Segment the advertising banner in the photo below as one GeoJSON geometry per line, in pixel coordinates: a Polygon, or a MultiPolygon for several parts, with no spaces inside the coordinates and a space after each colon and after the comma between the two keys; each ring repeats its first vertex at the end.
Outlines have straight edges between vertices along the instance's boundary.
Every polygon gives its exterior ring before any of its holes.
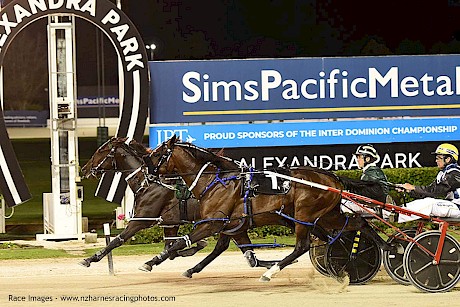
{"type": "Polygon", "coordinates": [[[150,146],[154,147],[160,144],[175,134],[179,136],[181,140],[193,143],[201,147],[210,148],[257,147],[311,145],[340,144],[379,143],[408,142],[446,141],[460,140],[460,118],[419,118],[415,119],[334,121],[310,122],[294,122],[250,124],[237,124],[177,125],[150,125],[149,140],[150,146]]]}
{"type": "Polygon", "coordinates": [[[324,58],[258,59],[191,61],[172,61],[150,62],[152,101],[151,99],[150,124],[173,123],[227,122],[240,121],[322,119],[340,118],[445,116],[460,115],[460,55],[438,55],[436,56],[391,56],[369,57],[324,58]]]}
{"type": "Polygon", "coordinates": [[[6,127],[47,127],[47,121],[49,118],[49,110],[43,111],[38,111],[24,110],[22,111],[4,111],[4,119],[6,127]]]}

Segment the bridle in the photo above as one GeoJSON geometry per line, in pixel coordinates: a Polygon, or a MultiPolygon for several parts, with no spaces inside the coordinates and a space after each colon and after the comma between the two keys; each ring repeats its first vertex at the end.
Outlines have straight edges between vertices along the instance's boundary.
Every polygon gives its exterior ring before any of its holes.
{"type": "Polygon", "coordinates": [[[153,175],[157,176],[159,172],[160,167],[164,164],[168,162],[172,155],[173,151],[174,143],[170,148],[167,143],[168,142],[163,142],[162,144],[155,149],[148,155],[148,159],[152,160],[151,159],[151,156],[156,157],[159,155],[158,151],[163,148],[167,148],[161,154],[156,165],[153,166],[152,173],[153,175]]]}
{"type": "MultiPolygon", "coordinates": [[[[115,155],[117,150],[120,149],[124,150],[129,156],[134,157],[142,166],[144,162],[142,158],[140,153],[124,142],[119,143],[121,144],[113,145],[111,142],[114,140],[109,140],[100,148],[102,148],[106,145],[111,146],[108,154],[95,166],[91,166],[89,173],[90,175],[95,177],[108,171],[108,170],[103,167],[109,160],[113,171],[120,172],[131,172],[136,169],[131,169],[123,170],[119,169],[115,155]]],[[[95,156],[93,155],[91,162],[93,162],[95,156]]]]}

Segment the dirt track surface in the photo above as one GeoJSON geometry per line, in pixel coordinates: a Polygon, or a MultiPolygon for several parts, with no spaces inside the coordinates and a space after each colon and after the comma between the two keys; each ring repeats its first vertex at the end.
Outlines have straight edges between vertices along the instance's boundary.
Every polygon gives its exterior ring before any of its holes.
{"type": "MultiPolygon", "coordinates": [[[[383,268],[367,285],[348,285],[322,275],[313,268],[307,255],[300,258],[299,262],[284,269],[269,282],[260,282],[259,277],[265,272],[265,268],[250,268],[240,252],[226,252],[202,272],[194,275],[191,280],[180,275],[201,260],[206,255],[200,254],[186,258],[178,258],[173,261],[168,260],[148,273],[139,271],[138,267],[151,258],[144,256],[120,256],[114,257],[115,276],[110,276],[108,269],[108,262],[106,258],[88,268],[79,266],[75,258],[35,260],[0,261],[0,306],[177,306],[336,306],[453,306],[459,303],[459,285],[447,293],[424,293],[411,286],[399,285],[388,276],[383,268]],[[31,297],[37,297],[53,301],[34,302],[31,297]],[[62,300],[64,296],[78,301],[71,302],[62,300]],[[143,300],[130,303],[128,299],[143,300]],[[13,298],[25,300],[22,302],[12,300],[13,298]],[[117,303],[116,299],[127,300],[117,303]],[[157,301],[148,301],[156,297],[157,301]]],[[[289,250],[257,250],[260,259],[280,259],[289,253],[289,250]]]]}

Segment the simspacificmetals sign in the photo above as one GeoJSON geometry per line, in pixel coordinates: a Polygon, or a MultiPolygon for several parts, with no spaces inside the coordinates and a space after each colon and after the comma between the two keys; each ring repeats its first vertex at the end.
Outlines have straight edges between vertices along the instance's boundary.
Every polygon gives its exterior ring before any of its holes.
{"type": "Polygon", "coordinates": [[[460,115],[460,55],[455,55],[397,56],[330,58],[255,59],[235,60],[182,61],[150,62],[152,77],[151,87],[154,99],[151,105],[150,116],[150,124],[174,123],[221,122],[271,120],[289,120],[409,116],[445,116],[460,115]]]}

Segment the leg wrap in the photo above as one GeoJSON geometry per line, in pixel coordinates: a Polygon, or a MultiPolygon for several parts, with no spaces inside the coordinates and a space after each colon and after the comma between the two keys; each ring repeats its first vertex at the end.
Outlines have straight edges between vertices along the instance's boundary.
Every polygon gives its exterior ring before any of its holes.
{"type": "Polygon", "coordinates": [[[258,262],[256,257],[254,251],[250,250],[247,250],[244,254],[244,256],[246,259],[250,267],[256,267],[258,266],[258,262]]]}
{"type": "Polygon", "coordinates": [[[272,277],[276,275],[281,270],[277,263],[276,265],[273,266],[261,276],[260,281],[270,281],[272,277]]]}
{"type": "Polygon", "coordinates": [[[186,235],[182,237],[185,241],[187,247],[190,248],[192,245],[192,243],[188,235],[186,235]]]}
{"type": "Polygon", "coordinates": [[[168,258],[169,256],[169,251],[165,250],[163,251],[157,256],[160,261],[162,261],[168,258]]]}

